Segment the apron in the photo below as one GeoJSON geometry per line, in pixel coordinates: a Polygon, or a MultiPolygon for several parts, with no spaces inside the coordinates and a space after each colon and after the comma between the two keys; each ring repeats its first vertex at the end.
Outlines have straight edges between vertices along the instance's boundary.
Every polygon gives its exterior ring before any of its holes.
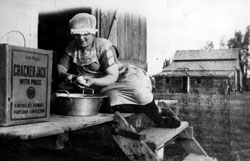
{"type": "Polygon", "coordinates": [[[92,48],[84,51],[78,50],[71,46],[66,49],[66,53],[73,58],[73,62],[76,66],[77,70],[79,74],[84,75],[92,76],[97,78],[105,75],[105,68],[112,64],[109,62],[117,63],[119,67],[119,76],[118,81],[114,83],[107,86],[103,88],[97,87],[92,87],[96,90],[94,91],[98,91],[102,94],[109,96],[111,106],[126,104],[131,104],[144,105],[152,102],[153,98],[152,87],[150,79],[143,70],[131,64],[122,64],[117,60],[116,53],[110,48],[114,45],[110,41],[100,38],[96,38],[92,48]],[[115,61],[109,61],[114,57],[115,61]]]}

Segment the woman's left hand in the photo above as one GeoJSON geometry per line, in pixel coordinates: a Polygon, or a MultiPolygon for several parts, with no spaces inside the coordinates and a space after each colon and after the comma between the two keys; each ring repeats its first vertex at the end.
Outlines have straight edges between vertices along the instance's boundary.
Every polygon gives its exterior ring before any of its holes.
{"type": "Polygon", "coordinates": [[[76,78],[76,82],[80,85],[88,87],[92,86],[94,83],[94,78],[93,77],[85,76],[80,76],[76,78]]]}

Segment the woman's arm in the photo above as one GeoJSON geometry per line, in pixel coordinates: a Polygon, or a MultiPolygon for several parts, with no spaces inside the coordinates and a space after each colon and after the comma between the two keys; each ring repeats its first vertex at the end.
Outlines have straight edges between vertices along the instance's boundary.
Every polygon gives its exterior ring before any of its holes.
{"type": "Polygon", "coordinates": [[[76,76],[73,74],[68,73],[68,70],[70,61],[70,57],[68,55],[64,54],[62,58],[61,58],[59,63],[58,66],[59,77],[63,79],[72,83],[72,79],[76,76]]]}
{"type": "Polygon", "coordinates": [[[110,66],[105,70],[106,74],[104,77],[99,78],[95,78],[87,76],[81,76],[77,78],[77,80],[80,84],[88,87],[93,86],[107,86],[111,84],[116,82],[118,79],[119,74],[118,65],[116,64],[114,64],[110,66]]]}
{"type": "Polygon", "coordinates": [[[101,65],[101,67],[105,69],[105,71],[104,69],[106,75],[104,77],[98,78],[94,78],[86,76],[82,76],[77,79],[77,81],[81,84],[89,87],[90,86],[107,86],[117,81],[119,76],[119,68],[117,62],[116,52],[113,46],[112,48],[111,46],[110,50],[106,51],[106,53],[103,53],[103,57],[100,59],[101,65]]]}

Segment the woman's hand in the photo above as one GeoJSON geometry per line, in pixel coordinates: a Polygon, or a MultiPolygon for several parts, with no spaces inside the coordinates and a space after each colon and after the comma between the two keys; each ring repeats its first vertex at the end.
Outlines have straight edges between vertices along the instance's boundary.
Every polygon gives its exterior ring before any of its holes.
{"type": "Polygon", "coordinates": [[[79,85],[89,87],[93,85],[94,84],[94,80],[95,78],[88,76],[80,76],[76,78],[76,81],[79,85]]]}
{"type": "Polygon", "coordinates": [[[106,74],[104,77],[96,78],[88,76],[78,76],[76,79],[76,84],[80,85],[79,86],[79,87],[82,86],[88,87],[93,86],[97,86],[102,87],[107,86],[111,84],[116,82],[118,78],[119,75],[118,66],[119,65],[115,64],[109,67],[105,70],[106,74]]]}

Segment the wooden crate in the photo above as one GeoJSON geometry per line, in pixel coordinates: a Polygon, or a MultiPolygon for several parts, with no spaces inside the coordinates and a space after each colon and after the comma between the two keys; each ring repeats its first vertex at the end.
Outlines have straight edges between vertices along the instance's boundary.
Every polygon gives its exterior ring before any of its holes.
{"type": "Polygon", "coordinates": [[[52,63],[52,51],[14,46],[5,44],[0,44],[0,126],[4,126],[24,124],[47,121],[49,120],[50,112],[50,101],[51,85],[52,63]]]}

